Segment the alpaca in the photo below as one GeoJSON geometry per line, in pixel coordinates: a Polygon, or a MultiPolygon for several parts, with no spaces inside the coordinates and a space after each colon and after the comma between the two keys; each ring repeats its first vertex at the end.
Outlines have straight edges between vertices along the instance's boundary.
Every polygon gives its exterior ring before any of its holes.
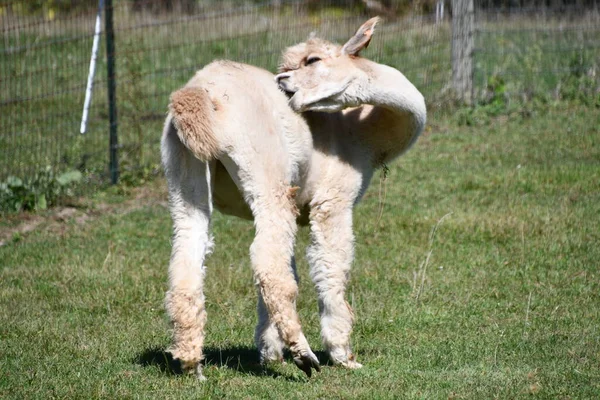
{"type": "Polygon", "coordinates": [[[366,21],[343,47],[315,37],[285,50],[277,77],[260,68],[228,61],[216,61],[203,68],[181,89],[173,93],[161,141],[161,153],[169,188],[170,209],[174,227],[173,243],[169,269],[169,287],[164,304],[173,324],[173,342],[169,350],[175,359],[179,359],[183,369],[203,379],[201,365],[206,317],[203,290],[205,257],[210,253],[213,244],[209,228],[213,205],[222,213],[253,220],[256,232],[250,251],[253,273],[258,292],[258,322],[255,339],[261,362],[282,361],[284,347],[289,348],[295,364],[309,376],[321,368],[302,331],[295,304],[298,289],[295,277],[294,244],[297,225],[309,225],[312,243],[307,251],[311,277],[317,289],[323,343],[332,363],[349,368],[361,368],[349,346],[354,314],[344,296],[354,250],[352,220],[353,207],[362,197],[376,168],[400,155],[416,141],[426,122],[426,107],[422,94],[396,69],[361,58],[358,53],[368,45],[379,18],[366,21]]]}

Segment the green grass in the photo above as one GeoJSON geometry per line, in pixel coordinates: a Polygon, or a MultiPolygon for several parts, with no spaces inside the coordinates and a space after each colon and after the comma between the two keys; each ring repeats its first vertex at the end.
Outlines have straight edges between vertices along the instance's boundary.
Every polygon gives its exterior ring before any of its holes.
{"type": "MultiPolygon", "coordinates": [[[[163,353],[170,340],[163,304],[170,247],[170,218],[164,205],[164,187],[144,196],[145,202],[130,201],[119,207],[122,197],[107,196],[107,206],[98,205],[87,223],[66,222],[20,236],[0,249],[0,398],[451,398],[598,398],[600,394],[600,232],[597,221],[600,214],[600,121],[597,109],[566,104],[497,118],[477,113],[468,126],[456,114],[436,115],[415,148],[393,165],[379,195],[379,174],[355,214],[356,256],[347,295],[358,316],[352,341],[363,370],[351,371],[327,365],[310,380],[292,364],[260,369],[252,339],[256,299],[247,252],[253,236],[252,224],[216,214],[213,222],[217,251],[209,258],[206,288],[208,310],[206,383],[179,374],[163,353]],[[434,239],[430,240],[432,229],[439,223],[434,239]]],[[[317,307],[304,256],[308,233],[300,230],[297,249],[301,285],[298,306],[305,331],[314,350],[320,351],[317,307]]]]}

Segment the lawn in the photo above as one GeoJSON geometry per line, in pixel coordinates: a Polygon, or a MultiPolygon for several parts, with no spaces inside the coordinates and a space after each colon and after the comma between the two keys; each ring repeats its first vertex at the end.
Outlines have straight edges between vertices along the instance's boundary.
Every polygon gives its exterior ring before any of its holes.
{"type": "MultiPolygon", "coordinates": [[[[213,223],[217,250],[208,260],[207,295],[206,383],[178,374],[178,368],[163,351],[170,341],[163,304],[170,247],[170,224],[163,181],[158,180],[129,194],[102,192],[83,209],[51,211],[30,233],[16,233],[18,221],[0,223],[1,229],[14,234],[0,250],[0,398],[406,398],[410,399],[559,398],[599,398],[600,394],[600,118],[598,108],[564,103],[492,116],[482,108],[433,115],[426,132],[411,151],[391,165],[386,181],[379,173],[355,213],[356,257],[347,296],[357,315],[352,344],[364,369],[351,371],[328,365],[309,380],[291,363],[260,368],[253,340],[256,295],[252,283],[248,251],[253,235],[253,224],[216,214],[213,223]]],[[[309,234],[301,229],[296,250],[301,281],[298,307],[306,335],[323,364],[327,363],[319,339],[317,305],[304,254],[309,234]]]]}

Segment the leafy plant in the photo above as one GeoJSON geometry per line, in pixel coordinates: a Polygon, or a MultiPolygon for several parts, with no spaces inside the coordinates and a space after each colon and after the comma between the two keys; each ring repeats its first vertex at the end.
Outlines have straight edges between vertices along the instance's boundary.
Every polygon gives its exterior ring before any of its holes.
{"type": "Polygon", "coordinates": [[[487,86],[487,98],[483,104],[488,107],[488,112],[495,114],[499,114],[506,109],[508,102],[506,83],[502,76],[494,75],[489,78],[487,86]]]}
{"type": "Polygon", "coordinates": [[[47,167],[27,179],[23,179],[13,176],[9,176],[4,182],[0,182],[0,210],[4,212],[16,212],[28,210],[43,210],[57,203],[60,198],[73,195],[73,190],[76,185],[81,182],[83,176],[81,172],[76,170],[68,171],[58,175],[55,174],[51,167],[47,167]]]}
{"type": "Polygon", "coordinates": [[[135,187],[143,185],[150,181],[160,174],[161,170],[159,163],[133,164],[126,159],[121,165],[119,184],[120,187],[135,187]]]}
{"type": "Polygon", "coordinates": [[[598,65],[592,56],[585,52],[581,51],[573,55],[569,63],[569,72],[563,78],[559,84],[557,91],[561,99],[578,101],[587,105],[594,105],[600,108],[600,83],[597,78],[598,65]]]}

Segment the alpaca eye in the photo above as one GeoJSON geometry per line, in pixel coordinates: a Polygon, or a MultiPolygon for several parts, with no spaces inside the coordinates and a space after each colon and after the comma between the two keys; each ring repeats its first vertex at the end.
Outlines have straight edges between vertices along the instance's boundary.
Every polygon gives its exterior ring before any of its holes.
{"type": "Polygon", "coordinates": [[[306,64],[307,65],[309,65],[315,63],[322,60],[318,57],[311,57],[307,59],[306,64]]]}

